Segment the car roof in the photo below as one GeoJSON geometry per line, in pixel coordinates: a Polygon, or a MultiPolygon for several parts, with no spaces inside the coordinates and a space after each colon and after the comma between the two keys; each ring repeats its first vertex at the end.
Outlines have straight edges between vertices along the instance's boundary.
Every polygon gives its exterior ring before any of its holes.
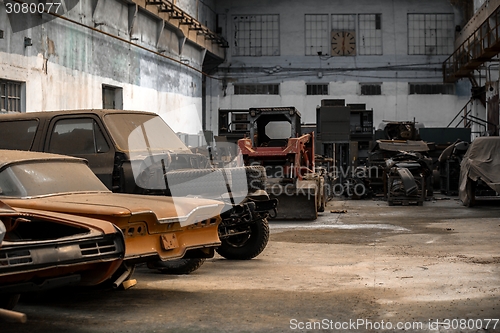
{"type": "Polygon", "coordinates": [[[72,110],[50,111],[40,111],[21,113],[16,113],[0,114],[0,120],[11,120],[26,119],[47,118],[51,118],[60,115],[97,114],[101,117],[110,114],[128,114],[132,113],[137,114],[157,115],[156,113],[143,111],[115,110],[117,109],[80,109],[76,110],[72,110]]]}
{"type": "Polygon", "coordinates": [[[78,162],[87,163],[85,159],[62,155],[47,153],[36,152],[15,150],[6,150],[0,149],[0,170],[7,165],[13,164],[26,161],[59,161],[78,162]]]}

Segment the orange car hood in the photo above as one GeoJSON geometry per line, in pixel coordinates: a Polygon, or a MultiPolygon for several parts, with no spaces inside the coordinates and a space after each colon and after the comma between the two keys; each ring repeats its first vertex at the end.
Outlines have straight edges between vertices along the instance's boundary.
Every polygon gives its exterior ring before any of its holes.
{"type": "Polygon", "coordinates": [[[224,202],[206,199],[139,195],[109,193],[104,192],[100,193],[78,193],[48,196],[36,198],[14,199],[4,199],[5,202],[14,207],[22,207],[42,210],[46,210],[79,215],[105,215],[119,217],[125,217],[146,212],[154,212],[158,220],[163,223],[174,222],[180,222],[181,226],[192,224],[196,222],[218,216],[224,206],[224,202]]]}
{"type": "Polygon", "coordinates": [[[13,217],[33,217],[44,218],[50,220],[54,220],[67,223],[73,225],[77,225],[86,228],[94,229],[100,232],[108,234],[116,232],[114,225],[104,220],[80,216],[76,216],[53,211],[47,212],[47,210],[38,210],[30,208],[18,207],[14,209],[0,200],[0,219],[2,216],[13,217]]]}

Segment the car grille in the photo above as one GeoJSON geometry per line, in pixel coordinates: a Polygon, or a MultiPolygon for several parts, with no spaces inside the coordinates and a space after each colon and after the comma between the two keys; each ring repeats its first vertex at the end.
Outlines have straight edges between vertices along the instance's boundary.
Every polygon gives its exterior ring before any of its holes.
{"type": "Polygon", "coordinates": [[[0,253],[0,266],[16,266],[29,265],[33,263],[33,259],[29,250],[21,250],[17,251],[7,251],[3,253],[0,253]]]}
{"type": "Polygon", "coordinates": [[[80,246],[81,252],[83,257],[93,256],[101,254],[113,253],[117,251],[116,243],[112,240],[111,239],[109,240],[104,240],[82,244],[80,244],[80,246]]]}
{"type": "Polygon", "coordinates": [[[109,237],[105,239],[91,240],[78,244],[64,244],[44,246],[39,246],[35,245],[30,249],[12,249],[0,248],[0,273],[8,271],[13,268],[23,266],[28,266],[32,267],[40,265],[51,264],[75,263],[83,260],[88,260],[93,257],[100,258],[117,255],[123,252],[123,246],[121,246],[116,237],[109,237]]]}

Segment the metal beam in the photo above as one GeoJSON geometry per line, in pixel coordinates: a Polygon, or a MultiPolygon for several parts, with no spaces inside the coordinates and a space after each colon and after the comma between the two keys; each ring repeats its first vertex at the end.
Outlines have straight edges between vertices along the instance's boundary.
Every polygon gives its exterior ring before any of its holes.
{"type": "Polygon", "coordinates": [[[477,27],[456,49],[453,54],[444,61],[443,66],[443,78],[444,82],[454,82],[459,79],[471,76],[472,72],[499,54],[500,50],[500,0],[498,0],[498,4],[496,8],[491,8],[490,13],[477,27]]]}
{"type": "MultiPolygon", "coordinates": [[[[224,59],[225,57],[225,53],[224,49],[229,46],[227,41],[221,36],[214,33],[194,18],[176,6],[172,2],[165,0],[129,0],[136,4],[142,9],[147,11],[151,14],[165,21],[166,24],[174,29],[178,29],[177,35],[183,36],[200,47],[206,49],[214,55],[224,59]],[[210,36],[208,40],[205,39],[206,36],[210,36]]],[[[183,41],[179,44],[183,45],[183,41]]]]}

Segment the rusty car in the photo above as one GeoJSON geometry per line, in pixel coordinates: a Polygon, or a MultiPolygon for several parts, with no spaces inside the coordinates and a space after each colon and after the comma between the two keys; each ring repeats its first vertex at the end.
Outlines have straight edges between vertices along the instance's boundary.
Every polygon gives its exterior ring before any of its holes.
{"type": "Polygon", "coordinates": [[[22,293],[45,290],[70,284],[83,285],[97,285],[110,279],[122,263],[125,251],[125,243],[122,231],[110,222],[101,220],[58,213],[21,208],[15,209],[0,201],[0,308],[12,309],[22,293]]]}
{"type": "Polygon", "coordinates": [[[206,199],[171,197],[156,197],[140,195],[112,193],[92,172],[84,159],[54,154],[8,150],[0,150],[0,200],[15,208],[34,209],[100,219],[113,223],[124,233],[126,248],[124,262],[114,283],[116,287],[131,276],[136,263],[164,261],[186,257],[204,258],[213,257],[215,248],[219,246],[218,227],[220,220],[219,214],[224,204],[218,201],[206,199]]]}
{"type": "MultiPolygon", "coordinates": [[[[86,159],[91,169],[110,191],[117,193],[142,194],[160,196],[192,196],[220,201],[226,203],[220,215],[219,236],[221,243],[216,251],[225,258],[249,260],[257,256],[266,248],[269,237],[269,227],[267,219],[276,212],[277,200],[271,198],[266,191],[266,171],[262,166],[224,167],[212,168],[211,159],[201,154],[193,153],[158,114],[149,112],[124,110],[93,109],[89,110],[69,110],[0,114],[0,149],[25,150],[61,154],[86,159]]],[[[191,257],[167,262],[157,262],[156,267],[166,273],[189,273],[201,265],[205,259],[191,257]]]]}

